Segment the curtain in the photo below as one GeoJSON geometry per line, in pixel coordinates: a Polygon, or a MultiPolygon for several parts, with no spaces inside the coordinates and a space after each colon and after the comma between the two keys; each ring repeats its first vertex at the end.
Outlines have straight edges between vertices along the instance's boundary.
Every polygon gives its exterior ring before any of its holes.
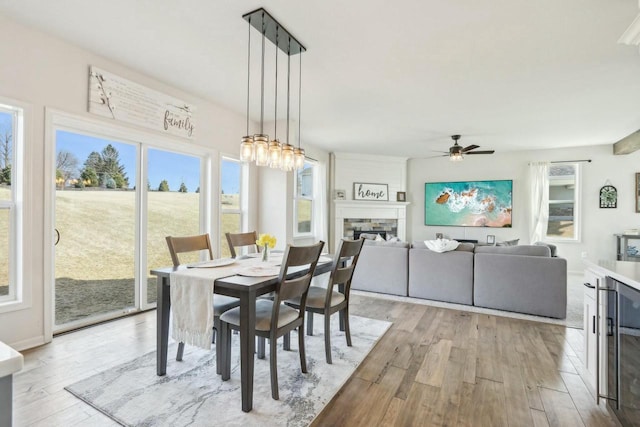
{"type": "Polygon", "coordinates": [[[529,232],[531,244],[542,240],[546,237],[549,217],[549,174],[550,162],[530,162],[529,167],[530,201],[531,212],[529,232]]]}

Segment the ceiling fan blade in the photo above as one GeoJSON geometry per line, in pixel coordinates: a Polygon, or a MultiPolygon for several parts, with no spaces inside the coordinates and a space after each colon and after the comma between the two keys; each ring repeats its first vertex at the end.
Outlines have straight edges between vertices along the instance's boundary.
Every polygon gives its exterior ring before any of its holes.
{"type": "Polygon", "coordinates": [[[465,155],[478,154],[494,154],[495,152],[495,150],[488,150],[484,151],[478,151],[466,152],[465,155]]]}
{"type": "Polygon", "coordinates": [[[477,145],[470,145],[466,147],[465,146],[462,150],[462,153],[465,153],[471,150],[473,150],[480,147],[477,145]]]}

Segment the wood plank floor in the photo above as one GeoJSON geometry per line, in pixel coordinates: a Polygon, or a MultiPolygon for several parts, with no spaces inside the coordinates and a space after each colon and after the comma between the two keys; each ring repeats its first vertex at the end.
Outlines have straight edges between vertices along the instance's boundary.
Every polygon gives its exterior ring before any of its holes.
{"type": "MultiPolygon", "coordinates": [[[[380,299],[354,294],[351,306],[351,314],[392,321],[393,325],[345,385],[314,422],[314,426],[560,426],[619,426],[603,405],[597,407],[581,376],[582,331],[555,325],[380,299]]],[[[62,389],[67,385],[155,349],[155,310],[57,337],[51,344],[25,352],[25,370],[14,377],[14,426],[112,426],[116,423],[62,389]]]]}

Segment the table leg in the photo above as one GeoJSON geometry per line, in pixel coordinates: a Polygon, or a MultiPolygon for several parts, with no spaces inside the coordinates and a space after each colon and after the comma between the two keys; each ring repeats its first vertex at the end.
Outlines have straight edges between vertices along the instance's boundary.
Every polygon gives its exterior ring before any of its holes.
{"type": "Polygon", "coordinates": [[[168,343],[168,338],[170,311],[171,302],[170,299],[170,295],[169,278],[157,276],[157,375],[161,376],[166,374],[168,343]]]}
{"type": "Polygon", "coordinates": [[[247,412],[252,410],[253,387],[254,373],[255,330],[256,310],[256,292],[250,292],[241,296],[240,301],[240,341],[241,363],[241,379],[242,411],[247,412]]]}

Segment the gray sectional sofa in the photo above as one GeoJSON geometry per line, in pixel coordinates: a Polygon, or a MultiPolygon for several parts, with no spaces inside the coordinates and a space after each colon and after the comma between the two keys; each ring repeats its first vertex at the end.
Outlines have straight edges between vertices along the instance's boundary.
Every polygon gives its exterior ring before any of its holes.
{"type": "Polygon", "coordinates": [[[462,242],[455,251],[439,253],[427,249],[423,242],[415,242],[412,246],[405,244],[366,241],[352,282],[352,288],[362,290],[470,305],[556,318],[566,318],[567,265],[565,259],[551,256],[550,247],[534,245],[506,246],[478,246],[462,242]]]}

